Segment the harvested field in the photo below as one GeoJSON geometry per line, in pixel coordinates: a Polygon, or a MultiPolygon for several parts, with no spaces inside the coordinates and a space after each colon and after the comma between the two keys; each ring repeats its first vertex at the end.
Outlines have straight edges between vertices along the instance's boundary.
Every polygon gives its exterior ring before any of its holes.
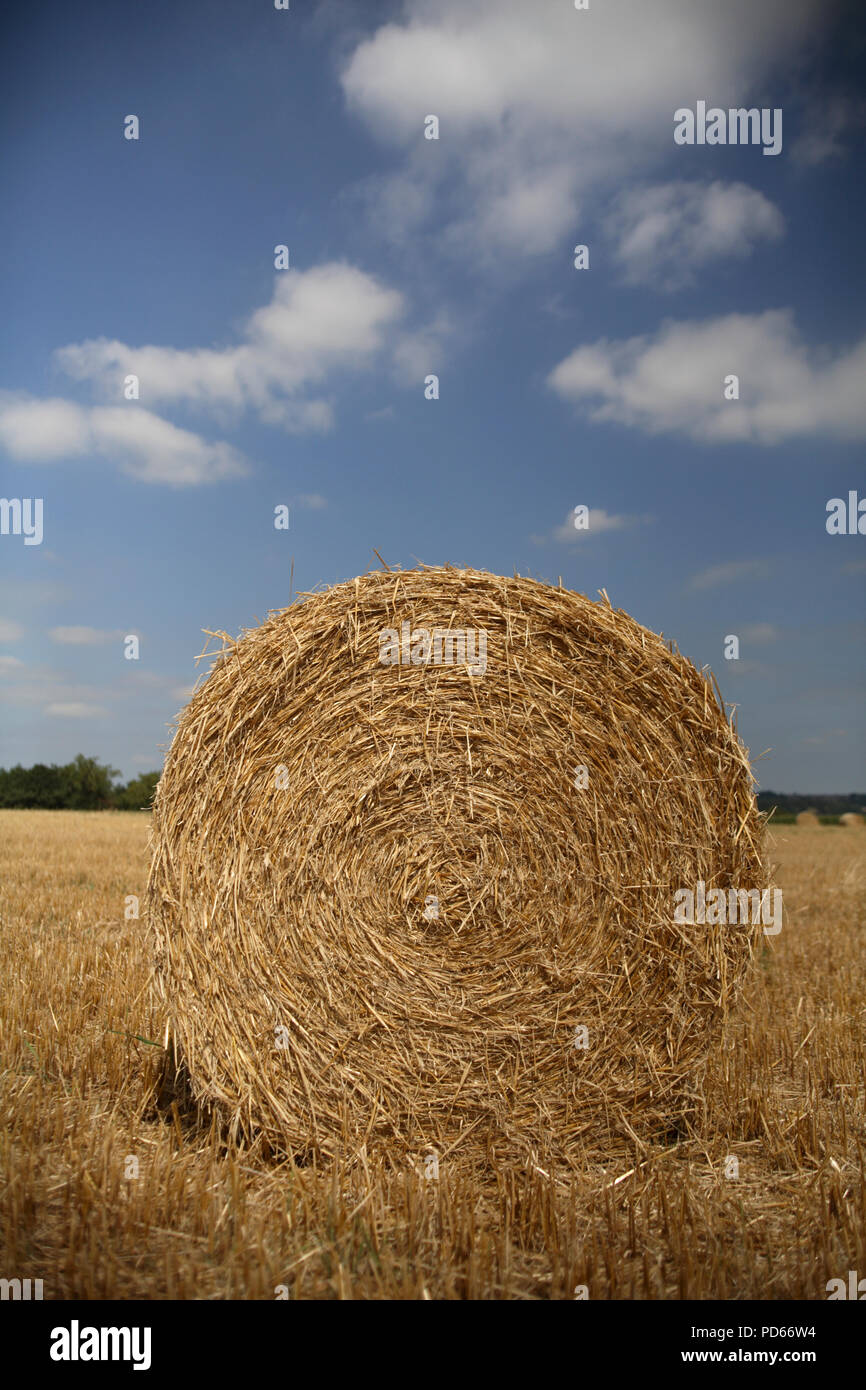
{"type": "Polygon", "coordinates": [[[147,817],[135,814],[1,812],[0,817],[0,968],[5,985],[0,1003],[0,1272],[45,1280],[45,1298],[272,1298],[283,1283],[293,1298],[569,1298],[584,1284],[591,1298],[826,1298],[826,1282],[866,1265],[864,1046],[866,852],[861,838],[834,828],[787,827],[773,832],[769,849],[786,902],[785,929],[766,943],[724,1032],[719,1057],[703,1083],[700,1112],[686,1136],[562,1179],[531,1166],[476,1173],[442,1160],[438,1182],[383,1154],[361,1171],[267,1162],[255,1147],[226,1149],[179,1104],[160,1113],[154,1104],[161,1063],[158,1013],[149,993],[149,948],[141,922],[124,915],[128,895],[143,897],[147,871],[147,817]]]}

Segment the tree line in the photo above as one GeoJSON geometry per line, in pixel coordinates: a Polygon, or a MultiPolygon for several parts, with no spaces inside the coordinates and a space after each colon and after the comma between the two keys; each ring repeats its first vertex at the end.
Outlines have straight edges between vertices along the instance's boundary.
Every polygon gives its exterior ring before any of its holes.
{"type": "MultiPolygon", "coordinates": [[[[0,808],[41,809],[105,809],[136,810],[149,808],[161,774],[158,770],[144,773],[125,784],[118,782],[119,772],[93,758],[80,754],[66,766],[37,764],[29,768],[18,765],[9,769],[0,768],[0,808]]],[[[838,816],[847,811],[866,810],[866,794],[791,794],[763,791],[758,793],[757,802],[761,812],[776,808],[777,815],[795,815],[802,810],[814,810],[820,815],[838,816]]]]}
{"type": "Polygon", "coordinates": [[[757,803],[759,811],[769,811],[775,808],[779,813],[793,815],[805,810],[813,810],[819,815],[838,816],[847,812],[863,812],[866,808],[866,793],[838,794],[788,794],[769,791],[760,791],[757,796],[757,803]]]}
{"type": "Polygon", "coordinates": [[[18,765],[8,769],[0,768],[0,808],[97,810],[104,809],[133,810],[148,809],[161,774],[157,771],[147,772],[125,783],[117,781],[121,773],[96,759],[79,754],[72,762],[64,765],[36,764],[28,768],[18,765]]]}

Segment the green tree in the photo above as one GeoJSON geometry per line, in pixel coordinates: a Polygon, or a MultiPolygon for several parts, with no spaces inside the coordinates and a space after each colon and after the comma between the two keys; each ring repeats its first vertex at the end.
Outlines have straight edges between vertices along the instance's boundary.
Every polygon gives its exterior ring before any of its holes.
{"type": "Polygon", "coordinates": [[[79,754],[64,770],[68,776],[69,791],[66,805],[74,809],[102,809],[114,805],[116,790],[113,779],[120,775],[118,770],[102,764],[96,759],[79,754]]]}
{"type": "Polygon", "coordinates": [[[68,805],[69,785],[69,769],[53,765],[38,764],[26,769],[19,764],[8,770],[0,769],[0,807],[53,809],[68,805]]]}
{"type": "Polygon", "coordinates": [[[117,791],[116,803],[119,808],[130,810],[149,809],[156,787],[161,775],[157,770],[143,774],[132,780],[124,787],[117,791]]]}

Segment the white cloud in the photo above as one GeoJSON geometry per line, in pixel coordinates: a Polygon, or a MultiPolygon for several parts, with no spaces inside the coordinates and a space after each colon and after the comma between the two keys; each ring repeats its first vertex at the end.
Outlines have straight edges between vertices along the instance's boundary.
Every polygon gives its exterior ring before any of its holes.
{"type": "Polygon", "coordinates": [[[456,250],[472,249],[472,242],[478,241],[487,258],[503,252],[519,255],[541,255],[553,251],[578,214],[576,177],[573,166],[563,160],[546,168],[532,170],[527,152],[523,173],[518,183],[513,177],[510,165],[502,168],[494,158],[472,160],[469,167],[474,170],[476,207],[471,214],[458,220],[451,230],[449,240],[456,250]]]}
{"type": "Polygon", "coordinates": [[[749,442],[770,445],[789,439],[822,433],[847,440],[866,437],[866,393],[861,386],[866,375],[866,339],[831,358],[827,352],[809,354],[788,310],[774,310],[754,315],[734,314],[699,322],[666,321],[655,335],[611,342],[604,340],[576,349],[551,372],[547,382],[563,399],[586,404],[593,422],[612,421],[651,433],[679,433],[706,443],[749,442]],[[724,400],[724,380],[730,373],[739,376],[739,401],[724,400]]]}
{"type": "Polygon", "coordinates": [[[693,576],[690,582],[691,587],[695,589],[706,589],[740,581],[762,579],[768,574],[768,565],[764,560],[749,559],[740,561],[734,561],[710,567],[693,576]]]}
{"type": "Polygon", "coordinates": [[[107,715],[107,710],[97,705],[80,702],[70,702],[68,703],[53,703],[46,706],[44,713],[53,717],[88,718],[107,715]]]}
{"type": "Polygon", "coordinates": [[[176,426],[134,403],[112,407],[84,407],[59,399],[43,400],[4,393],[0,398],[0,444],[13,458],[25,462],[51,462],[92,452],[115,461],[123,471],[145,482],[184,486],[201,484],[247,473],[247,464],[237,451],[223,442],[211,443],[190,431],[176,426]]]}
{"type": "Polygon", "coordinates": [[[102,645],[116,639],[117,633],[93,628],[86,626],[59,626],[51,629],[48,635],[53,642],[66,645],[102,645]]]}
{"type": "Polygon", "coordinates": [[[230,348],[181,350],[152,345],[135,348],[116,340],[98,339],[64,347],[55,354],[59,363],[72,378],[92,381],[107,398],[118,399],[126,375],[138,375],[143,406],[179,402],[217,410],[227,418],[248,408],[257,411],[266,422],[280,424],[289,432],[324,431],[333,425],[330,402],[304,394],[333,370],[368,366],[384,345],[386,329],[404,312],[403,296],[356,268],[344,263],[327,263],[304,272],[288,271],[277,275],[271,301],[248,317],[241,343],[230,348]]]}
{"type": "Polygon", "coordinates": [[[746,640],[755,645],[762,645],[776,641],[780,635],[779,630],[773,625],[769,623],[754,623],[740,629],[740,635],[746,640]]]}
{"type": "Polygon", "coordinates": [[[13,656],[3,655],[0,658],[0,671],[10,671],[19,668],[23,668],[24,664],[20,659],[13,656]]]}
{"type": "Polygon", "coordinates": [[[821,10],[820,0],[730,0],[722,7],[710,0],[655,0],[610,0],[579,13],[565,0],[473,0],[406,0],[401,22],[386,22],[352,51],[340,75],[347,104],[402,161],[401,166],[369,186],[369,206],[396,241],[405,241],[434,216],[447,224],[446,243],[487,256],[501,252],[531,255],[548,252],[575,232],[581,198],[589,188],[630,178],[653,158],[674,157],[673,112],[684,103],[684,86],[720,105],[740,105],[774,64],[801,44],[821,10]],[[440,140],[425,141],[422,124],[429,113],[440,119],[440,140]]]}
{"type": "MultiPolygon", "coordinates": [[[[180,350],[163,346],[133,347],[118,340],[92,339],[58,349],[55,360],[74,379],[92,383],[101,403],[88,408],[60,398],[44,400],[6,393],[0,396],[0,445],[15,459],[44,462],[93,453],[111,458],[128,474],[149,483],[189,486],[246,475],[249,466],[241,454],[225,442],[211,442],[160,417],[150,406],[178,404],[211,411],[224,426],[248,409],[290,433],[325,432],[334,426],[332,401],[311,392],[331,372],[369,367],[388,344],[388,334],[404,311],[403,296],[351,265],[336,262],[277,275],[271,301],[249,316],[239,344],[225,349],[201,348],[180,350]],[[139,378],[140,402],[123,401],[123,383],[130,374],[139,378]]],[[[406,353],[397,338],[397,357],[406,353]]]]}
{"type": "Polygon", "coordinates": [[[5,642],[10,642],[18,640],[23,636],[23,628],[17,623],[11,620],[0,618],[0,641],[5,642]]]}
{"type": "Polygon", "coordinates": [[[653,519],[647,515],[609,513],[603,508],[589,508],[587,528],[578,530],[574,526],[574,516],[573,512],[568,515],[563,523],[552,532],[552,540],[561,543],[575,543],[601,533],[626,529],[642,524],[647,524],[653,519]]]}
{"type": "Polygon", "coordinates": [[[5,394],[0,400],[0,441],[12,457],[18,459],[52,459],[83,453],[91,443],[87,413],[71,402],[57,398],[35,401],[29,398],[9,396],[5,394]]]}
{"type": "Polygon", "coordinates": [[[554,0],[527,6],[523,0],[478,0],[469,8],[460,0],[411,0],[404,5],[405,23],[386,23],[354,51],[341,76],[349,106],[359,110],[383,138],[406,144],[419,133],[424,116],[431,112],[461,128],[482,123],[500,123],[518,114],[571,123],[575,117],[625,127],[664,97],[680,93],[684,71],[695,91],[707,91],[715,102],[726,102],[788,45],[797,45],[819,7],[811,0],[767,0],[755,11],[746,0],[730,0],[722,12],[712,0],[699,0],[686,8],[677,0],[659,0],[650,9],[640,0],[613,0],[584,15],[554,0]],[[610,72],[617,73],[616,99],[612,101],[610,72]]]}
{"type": "Polygon", "coordinates": [[[675,181],[626,191],[618,197],[606,222],[606,235],[617,244],[614,255],[629,283],[647,283],[659,289],[674,289],[693,281],[695,269],[713,260],[748,256],[756,242],[777,240],[783,233],[785,223],[778,209],[763,194],[741,183],[675,181]]]}
{"type": "Polygon", "coordinates": [[[248,471],[246,463],[236,450],[224,442],[208,442],[189,430],[183,429],[140,407],[130,411],[121,406],[93,408],[90,421],[99,452],[118,457],[124,470],[141,481],[179,486],[188,486],[240,476],[248,471]]]}
{"type": "Polygon", "coordinates": [[[296,495],[293,499],[293,505],[302,509],[319,510],[327,507],[327,499],[319,493],[304,493],[296,495]]]}

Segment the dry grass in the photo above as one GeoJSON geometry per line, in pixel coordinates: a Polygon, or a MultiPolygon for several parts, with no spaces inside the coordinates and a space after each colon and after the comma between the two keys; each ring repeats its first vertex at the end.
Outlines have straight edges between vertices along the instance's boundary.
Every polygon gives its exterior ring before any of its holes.
{"type": "Polygon", "coordinates": [[[196,1099],[218,1109],[231,1137],[264,1135],[275,1151],[305,1157],[385,1154],[400,1163],[431,1150],[459,1162],[585,1170],[587,1162],[670,1136],[697,1107],[706,1055],[744,975],[761,926],[674,922],[677,889],[761,889],[766,883],[748,760],[709,680],[660,638],[605,602],[532,580],[448,567],[377,571],[306,597],[226,646],[183,714],[156,794],[150,906],[158,940],[158,979],[185,1079],[196,1099]],[[418,664],[382,664],[381,633],[485,633],[485,665],[426,664],[423,637],[415,642],[418,664]],[[575,787],[575,767],[587,768],[587,785],[575,787]]]}
{"type": "Polygon", "coordinates": [[[654,1144],[647,1158],[594,1167],[565,1183],[529,1167],[473,1174],[442,1161],[438,1183],[382,1156],[364,1172],[267,1163],[256,1150],[226,1150],[179,1107],[160,1116],[153,1104],[160,1060],[157,1013],[149,998],[149,949],[141,923],[124,919],[124,898],[145,891],[147,817],[115,814],[1,812],[0,817],[0,1048],[0,1277],[43,1277],[46,1298],[271,1298],[281,1283],[297,1298],[569,1298],[584,1283],[591,1298],[826,1298],[826,1281],[866,1267],[866,1188],[864,1184],[864,1008],[866,965],[862,911],[866,873],[864,840],[832,827],[775,830],[771,847],[787,906],[785,927],[760,956],[704,1085],[701,1111],[692,1133],[676,1145],[654,1144]],[[728,1154],[739,1159],[739,1179],[723,1177],[728,1154]],[[138,1179],[123,1176],[129,1155],[139,1159],[138,1179]]]}

